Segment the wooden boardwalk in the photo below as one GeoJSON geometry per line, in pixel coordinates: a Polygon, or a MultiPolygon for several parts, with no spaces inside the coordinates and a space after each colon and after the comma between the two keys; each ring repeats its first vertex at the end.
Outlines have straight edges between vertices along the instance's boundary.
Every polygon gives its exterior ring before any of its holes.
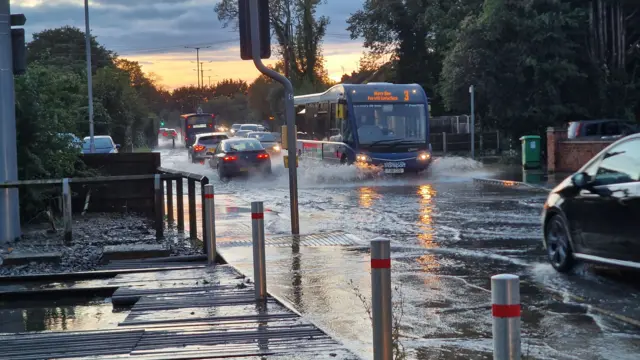
{"type": "MultiPolygon", "coordinates": [[[[229,265],[219,265],[213,268],[194,262],[188,263],[154,264],[161,269],[163,264],[174,269],[120,274],[109,281],[109,286],[119,286],[112,297],[113,307],[130,311],[125,320],[115,329],[99,331],[25,333],[0,336],[0,358],[6,360],[79,359],[125,359],[164,360],[275,356],[279,359],[358,359],[340,344],[322,331],[270,297],[264,304],[255,302],[253,285],[229,265]],[[182,269],[175,269],[176,265],[182,266],[182,269]]],[[[109,268],[135,268],[135,262],[110,263],[109,268]]]]}

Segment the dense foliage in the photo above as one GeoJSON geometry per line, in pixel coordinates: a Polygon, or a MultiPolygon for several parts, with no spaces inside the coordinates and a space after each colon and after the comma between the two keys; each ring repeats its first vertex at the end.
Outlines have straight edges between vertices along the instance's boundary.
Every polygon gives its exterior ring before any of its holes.
{"type": "MultiPolygon", "coordinates": [[[[388,1],[366,0],[362,9],[351,15],[348,21],[352,37],[364,37],[368,58],[362,73],[378,67],[384,55],[392,55],[386,80],[401,82],[416,82],[422,84],[429,95],[434,115],[469,113],[469,86],[474,85],[476,90],[477,116],[483,127],[497,128],[517,137],[526,133],[541,133],[546,126],[562,124],[575,119],[606,118],[636,118],[640,108],[638,71],[640,64],[640,13],[632,0],[525,0],[519,1],[497,0],[394,0],[388,1]]],[[[355,72],[344,80],[357,77],[355,72]]]]}

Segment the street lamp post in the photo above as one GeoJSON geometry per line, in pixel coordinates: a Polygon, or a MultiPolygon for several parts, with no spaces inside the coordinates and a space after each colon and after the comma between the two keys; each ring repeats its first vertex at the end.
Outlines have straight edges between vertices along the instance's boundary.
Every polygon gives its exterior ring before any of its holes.
{"type": "Polygon", "coordinates": [[[471,146],[471,158],[475,160],[475,97],[475,92],[474,85],[469,86],[470,100],[470,112],[471,122],[470,126],[471,146]]]}
{"type": "Polygon", "coordinates": [[[91,45],[91,39],[89,21],[89,7],[88,0],[84,0],[85,22],[85,41],[86,51],[87,73],[88,99],[89,132],[90,138],[90,153],[95,153],[94,130],[94,123],[93,102],[92,79],[91,45]]]}

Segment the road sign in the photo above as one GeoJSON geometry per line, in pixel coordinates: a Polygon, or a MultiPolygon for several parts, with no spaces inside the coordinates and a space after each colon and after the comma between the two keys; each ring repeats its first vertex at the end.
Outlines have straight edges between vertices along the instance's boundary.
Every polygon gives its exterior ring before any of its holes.
{"type": "MultiPolygon", "coordinates": [[[[240,44],[241,60],[253,60],[251,32],[250,5],[249,7],[250,0],[239,0],[238,13],[239,11],[239,24],[240,44]]],[[[257,0],[258,4],[259,23],[260,33],[260,59],[269,59],[271,55],[271,37],[269,11],[269,0],[257,0]]]]}

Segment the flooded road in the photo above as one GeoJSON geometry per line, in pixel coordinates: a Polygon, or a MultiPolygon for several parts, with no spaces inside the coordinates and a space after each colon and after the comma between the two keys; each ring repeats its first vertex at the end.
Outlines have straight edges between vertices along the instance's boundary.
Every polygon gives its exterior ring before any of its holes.
{"type": "MultiPolygon", "coordinates": [[[[640,349],[640,330],[629,323],[640,320],[638,301],[640,287],[637,282],[599,273],[583,266],[570,275],[558,274],[545,260],[541,245],[540,215],[545,193],[505,188],[477,186],[470,180],[474,177],[490,178],[494,172],[467,158],[437,158],[428,173],[417,177],[374,178],[353,168],[300,162],[299,172],[299,204],[301,234],[340,231],[356,235],[360,243],[353,246],[313,246],[267,247],[268,289],[364,356],[371,357],[371,326],[358,292],[368,298],[370,288],[368,244],[371,239],[382,235],[392,241],[392,267],[396,306],[395,313],[400,318],[402,341],[411,359],[491,359],[490,276],[500,273],[513,273],[520,276],[523,311],[522,354],[534,359],[636,359],[640,349]]],[[[185,150],[162,151],[162,166],[207,175],[218,193],[234,198],[235,206],[246,209],[250,201],[262,201],[273,214],[265,220],[268,236],[289,234],[288,178],[280,160],[273,162],[274,177],[241,179],[222,184],[209,166],[188,164],[185,150]]],[[[246,274],[252,274],[251,247],[225,247],[223,235],[219,245],[227,260],[246,274]]],[[[217,224],[218,233],[249,238],[249,218],[239,225],[229,222],[217,224]]]]}

